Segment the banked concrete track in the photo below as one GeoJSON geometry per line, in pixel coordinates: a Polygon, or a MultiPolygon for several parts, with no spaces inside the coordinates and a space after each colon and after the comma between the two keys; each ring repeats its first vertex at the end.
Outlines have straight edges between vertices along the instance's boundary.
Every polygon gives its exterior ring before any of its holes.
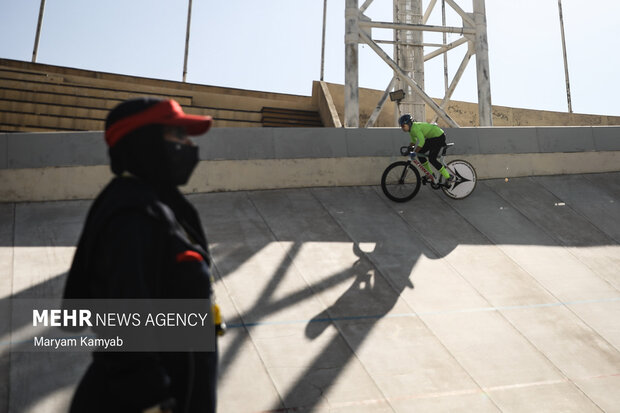
{"type": "MultiPolygon", "coordinates": [[[[217,296],[231,329],[220,341],[219,412],[445,412],[620,411],[620,172],[491,180],[480,181],[474,195],[455,202],[425,187],[413,201],[399,205],[386,200],[378,187],[321,188],[199,194],[189,196],[203,217],[215,262],[217,296]]],[[[0,290],[2,299],[59,296],[90,201],[61,201],[37,203],[0,204],[0,290]]],[[[90,357],[83,353],[8,353],[4,347],[0,361],[0,412],[64,412],[90,357]]]]}

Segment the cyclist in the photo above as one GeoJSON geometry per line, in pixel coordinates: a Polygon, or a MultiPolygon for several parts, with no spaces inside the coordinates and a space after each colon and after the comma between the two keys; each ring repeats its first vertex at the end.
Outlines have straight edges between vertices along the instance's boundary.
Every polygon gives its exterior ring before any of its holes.
{"type": "Polygon", "coordinates": [[[415,122],[410,114],[404,114],[399,119],[399,124],[403,131],[409,133],[411,140],[410,150],[417,146],[416,152],[421,154],[428,152],[428,160],[425,156],[419,155],[419,159],[425,169],[432,175],[434,180],[437,181],[437,177],[433,172],[430,165],[431,164],[438,170],[448,183],[452,182],[453,178],[446,168],[437,160],[438,153],[446,143],[446,137],[444,131],[436,125],[424,122],[415,122]]]}

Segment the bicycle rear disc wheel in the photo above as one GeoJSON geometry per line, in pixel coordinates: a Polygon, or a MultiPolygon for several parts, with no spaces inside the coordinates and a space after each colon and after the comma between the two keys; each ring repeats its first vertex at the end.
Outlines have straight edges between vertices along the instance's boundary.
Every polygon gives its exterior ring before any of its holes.
{"type": "Polygon", "coordinates": [[[448,163],[448,169],[455,172],[457,180],[449,187],[441,187],[444,193],[451,198],[456,199],[462,199],[470,195],[475,188],[477,180],[476,172],[473,166],[469,162],[462,160],[454,160],[448,163]]]}
{"type": "Polygon", "coordinates": [[[399,161],[391,164],[384,170],[381,180],[381,186],[384,193],[390,200],[397,202],[405,202],[410,200],[416,195],[420,188],[421,182],[420,175],[416,168],[411,163],[404,161],[399,161]]]}

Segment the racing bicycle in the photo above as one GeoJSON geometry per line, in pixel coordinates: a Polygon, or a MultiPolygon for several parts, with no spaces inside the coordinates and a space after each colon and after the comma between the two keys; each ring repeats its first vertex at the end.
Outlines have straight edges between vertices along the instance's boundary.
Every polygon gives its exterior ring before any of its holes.
{"type": "Polygon", "coordinates": [[[405,202],[411,200],[418,192],[422,185],[427,185],[436,190],[440,189],[449,197],[453,199],[463,199],[472,193],[476,185],[476,172],[474,168],[469,162],[462,160],[453,160],[446,164],[444,160],[448,148],[454,145],[454,143],[447,143],[441,150],[441,156],[438,160],[449,172],[454,178],[451,182],[438,173],[440,179],[435,179],[422,165],[418,159],[418,155],[413,147],[405,146],[400,148],[401,155],[410,157],[408,161],[397,161],[389,165],[383,173],[381,180],[381,187],[385,195],[391,200],[397,202],[405,202]],[[421,170],[424,176],[420,175],[421,170]]]}

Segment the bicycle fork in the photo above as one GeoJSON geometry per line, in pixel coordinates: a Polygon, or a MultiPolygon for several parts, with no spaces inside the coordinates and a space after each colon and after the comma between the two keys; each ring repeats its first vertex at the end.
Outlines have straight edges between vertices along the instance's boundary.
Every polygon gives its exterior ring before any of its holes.
{"type": "Polygon", "coordinates": [[[404,184],[405,180],[408,170],[408,164],[404,169],[403,167],[403,171],[401,175],[399,180],[399,184],[404,184]]]}

